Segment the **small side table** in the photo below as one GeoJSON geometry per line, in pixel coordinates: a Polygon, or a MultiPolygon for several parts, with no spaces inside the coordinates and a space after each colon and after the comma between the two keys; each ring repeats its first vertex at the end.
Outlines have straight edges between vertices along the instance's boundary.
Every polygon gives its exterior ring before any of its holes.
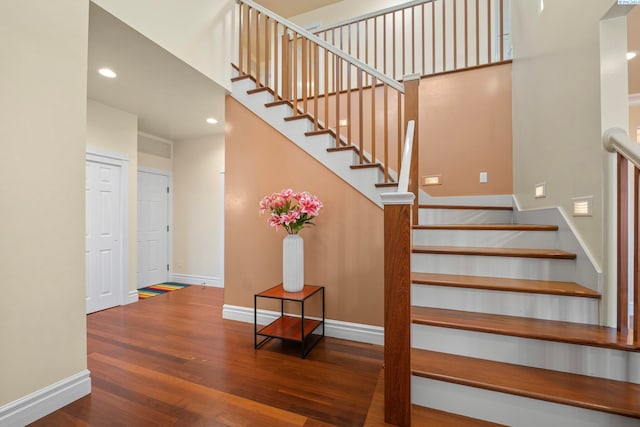
{"type": "Polygon", "coordinates": [[[304,358],[325,334],[325,319],[324,286],[304,285],[303,290],[299,292],[285,292],[281,283],[280,284],[254,295],[254,347],[257,349],[272,338],[301,343],[301,357],[304,358]],[[258,298],[266,298],[279,300],[281,304],[281,313],[279,318],[258,330],[257,315],[258,298]],[[305,301],[316,295],[320,295],[322,303],[322,320],[305,318],[305,301]],[[299,303],[301,308],[301,316],[287,315],[284,311],[284,301],[289,301],[299,303]],[[320,326],[322,330],[322,334],[314,333],[320,326]],[[258,337],[264,337],[260,341],[258,337]]]}

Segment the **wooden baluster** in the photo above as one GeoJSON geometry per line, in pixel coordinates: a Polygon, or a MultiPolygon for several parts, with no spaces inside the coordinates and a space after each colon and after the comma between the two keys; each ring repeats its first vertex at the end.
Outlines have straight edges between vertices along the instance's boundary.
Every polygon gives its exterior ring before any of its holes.
{"type": "Polygon", "coordinates": [[[238,43],[239,41],[238,50],[238,61],[239,75],[244,75],[244,53],[243,51],[244,47],[243,30],[246,23],[243,18],[244,12],[246,7],[243,3],[239,3],[239,32],[238,43]]]}
{"type": "Polygon", "coordinates": [[[402,138],[402,129],[403,125],[402,116],[402,94],[396,91],[397,101],[397,171],[401,171],[403,141],[402,138]]]}
{"type": "Polygon", "coordinates": [[[464,0],[464,36],[465,42],[464,40],[465,52],[465,68],[468,67],[468,0],[464,0]]]}
{"type": "Polygon", "coordinates": [[[453,69],[456,70],[457,68],[457,0],[453,0],[453,69]]]}
{"type": "Polygon", "coordinates": [[[282,95],[283,99],[288,100],[290,99],[290,85],[289,81],[290,67],[288,59],[289,57],[289,48],[288,39],[287,28],[283,26],[283,33],[281,39],[281,73],[282,91],[282,95]]]}
{"type": "Polygon", "coordinates": [[[412,41],[412,73],[416,73],[415,66],[415,58],[416,54],[415,45],[415,26],[416,22],[415,11],[415,7],[411,7],[412,17],[412,29],[411,33],[412,41]]]}
{"type": "Polygon", "coordinates": [[[443,48],[442,56],[443,66],[442,71],[446,71],[447,67],[446,58],[446,0],[442,0],[442,50],[443,48]]]}
{"type": "Polygon", "coordinates": [[[351,130],[352,123],[351,120],[351,82],[352,78],[351,71],[351,64],[346,62],[347,76],[347,107],[346,105],[347,111],[347,142],[349,145],[353,145],[351,130]]]}
{"type": "Polygon", "coordinates": [[[384,183],[389,182],[389,146],[388,142],[389,140],[389,136],[388,129],[389,131],[388,122],[389,109],[388,106],[388,86],[385,82],[383,87],[384,95],[384,109],[383,107],[384,115],[383,133],[384,141],[384,161],[386,166],[384,173],[384,183]]]}
{"type": "Polygon", "coordinates": [[[409,192],[414,194],[416,202],[412,207],[413,219],[413,224],[418,225],[418,202],[417,204],[419,189],[419,136],[419,90],[420,78],[415,75],[410,78],[405,77],[404,82],[405,93],[404,98],[404,117],[403,124],[407,123],[412,120],[415,122],[411,160],[411,164],[409,180],[409,192]]]}
{"type": "Polygon", "coordinates": [[[257,11],[256,16],[256,41],[255,39],[256,51],[255,63],[256,71],[256,88],[261,86],[261,54],[260,44],[261,40],[260,33],[260,21],[261,13],[257,11]]]}
{"type": "Polygon", "coordinates": [[[617,169],[618,173],[617,178],[618,191],[617,210],[617,254],[618,296],[617,303],[618,307],[617,330],[624,333],[628,331],[628,237],[629,233],[628,226],[628,166],[628,161],[619,152],[617,155],[617,169]]]}
{"type": "Polygon", "coordinates": [[[422,25],[421,38],[420,38],[422,46],[422,66],[421,75],[426,75],[426,51],[425,47],[426,47],[425,39],[426,35],[425,28],[425,18],[426,20],[424,2],[421,6],[422,25]]]}
{"type": "MultiPolygon", "coordinates": [[[[274,70],[273,74],[274,92],[274,101],[280,100],[279,91],[279,86],[278,53],[278,39],[277,35],[278,27],[278,22],[274,20],[273,23],[273,39],[274,51],[273,64],[274,70]]],[[[280,55],[284,55],[284,51],[282,51],[280,55]]]]}
{"type": "Polygon", "coordinates": [[[639,199],[640,187],[640,169],[634,166],[634,183],[635,187],[634,192],[634,233],[633,237],[634,241],[634,286],[633,291],[634,297],[633,328],[634,332],[633,336],[634,344],[640,343],[640,255],[639,251],[640,217],[639,211],[640,211],[639,199]]]}
{"type": "Polygon", "coordinates": [[[349,55],[351,55],[352,45],[352,40],[351,36],[352,36],[351,24],[349,24],[347,28],[348,34],[348,51],[349,55]]]}
{"type": "Polygon", "coordinates": [[[491,51],[492,38],[491,31],[491,0],[487,0],[487,34],[488,40],[487,63],[489,64],[493,62],[492,60],[491,51]]]}
{"type": "Polygon", "coordinates": [[[298,116],[298,93],[297,88],[298,84],[298,63],[297,54],[298,34],[295,32],[293,32],[292,42],[293,40],[292,56],[293,72],[292,77],[293,95],[293,112],[294,116],[298,116]]]}
{"type": "Polygon", "coordinates": [[[269,77],[270,75],[270,58],[271,54],[270,33],[269,29],[270,25],[270,18],[267,16],[265,16],[264,24],[265,30],[265,60],[264,81],[266,87],[270,87],[269,77]]]}
{"type": "Polygon", "coordinates": [[[358,69],[357,74],[358,96],[358,136],[360,153],[359,154],[359,164],[364,164],[364,146],[363,123],[363,112],[364,108],[363,95],[363,71],[360,69],[358,69]]]}
{"type": "Polygon", "coordinates": [[[360,27],[361,22],[357,22],[359,23],[356,23],[356,57],[357,59],[361,59],[360,52],[360,27]]]}
{"type": "Polygon", "coordinates": [[[303,114],[306,114],[308,111],[308,104],[307,106],[308,96],[309,83],[308,76],[308,66],[307,45],[307,41],[306,37],[302,37],[301,40],[301,87],[303,106],[303,114]]]}
{"type": "Polygon", "coordinates": [[[392,67],[393,72],[392,77],[393,79],[397,79],[396,74],[396,61],[397,63],[396,54],[396,12],[393,12],[391,16],[392,16],[392,63],[393,69],[392,67]]]}
{"type": "Polygon", "coordinates": [[[435,29],[435,0],[431,2],[432,29],[432,73],[436,73],[435,64],[435,57],[436,59],[435,52],[436,47],[435,34],[436,36],[435,29]]]}
{"type": "Polygon", "coordinates": [[[334,56],[337,63],[336,70],[336,82],[337,86],[336,93],[336,129],[336,147],[339,147],[341,145],[340,126],[340,102],[342,82],[342,59],[334,56]]]}
{"type": "Polygon", "coordinates": [[[503,9],[504,7],[503,0],[500,0],[500,18],[499,16],[500,22],[500,33],[499,37],[500,43],[500,62],[504,61],[504,22],[503,9]]]}
{"type": "Polygon", "coordinates": [[[377,24],[378,20],[376,16],[373,20],[374,36],[373,44],[375,45],[373,46],[374,52],[374,64],[373,68],[377,70],[378,68],[378,59],[377,50],[378,52],[377,43],[377,29],[378,25],[377,24]]]}
{"type": "Polygon", "coordinates": [[[386,16],[383,16],[383,56],[382,54],[383,60],[383,72],[386,76],[387,72],[387,52],[386,54],[387,46],[387,34],[386,27],[387,29],[386,20],[387,22],[386,16]]]}
{"type": "MultiPolygon", "coordinates": [[[[375,77],[372,77],[371,92],[371,140],[372,146],[371,150],[372,162],[376,162],[376,118],[375,114],[376,110],[376,85],[377,81],[375,77]]],[[[385,170],[389,166],[385,163],[385,170]]]]}
{"type": "Polygon", "coordinates": [[[319,90],[319,46],[315,43],[313,43],[314,57],[314,87],[313,91],[314,105],[314,130],[318,132],[319,126],[319,110],[318,106],[319,90]]]}
{"type": "Polygon", "coordinates": [[[386,204],[384,208],[384,327],[385,334],[384,359],[385,366],[384,371],[384,421],[389,424],[400,426],[411,426],[411,400],[410,331],[411,321],[410,317],[411,255],[411,204],[386,204]]]}
{"type": "Polygon", "coordinates": [[[404,9],[400,11],[402,16],[401,24],[402,38],[401,36],[402,52],[402,75],[404,76],[406,73],[405,69],[406,61],[406,53],[405,30],[406,26],[405,25],[405,11],[404,9]]]}
{"type": "MultiPolygon", "coordinates": [[[[365,61],[364,61],[368,66],[369,64],[369,34],[368,36],[369,30],[368,32],[369,25],[368,20],[364,20],[365,28],[365,35],[364,39],[365,43],[365,61]]],[[[369,78],[368,74],[366,75],[365,76],[365,85],[368,84],[369,78]]]]}
{"type": "Polygon", "coordinates": [[[251,75],[252,66],[251,63],[251,46],[252,48],[251,39],[251,28],[253,24],[253,18],[252,20],[253,10],[248,6],[246,10],[247,16],[247,53],[246,63],[247,65],[247,74],[251,75]]]}
{"type": "Polygon", "coordinates": [[[475,5],[475,14],[476,28],[475,26],[476,34],[476,38],[475,36],[476,44],[476,64],[474,65],[480,65],[480,56],[479,58],[480,50],[479,49],[480,43],[479,18],[479,0],[476,0],[475,5]]]}
{"type": "MultiPolygon", "coordinates": [[[[329,70],[328,66],[329,58],[328,53],[330,52],[326,49],[324,49],[324,81],[323,85],[324,93],[324,109],[325,129],[329,129],[329,70]]],[[[336,98],[338,95],[336,93],[336,98]]]]}

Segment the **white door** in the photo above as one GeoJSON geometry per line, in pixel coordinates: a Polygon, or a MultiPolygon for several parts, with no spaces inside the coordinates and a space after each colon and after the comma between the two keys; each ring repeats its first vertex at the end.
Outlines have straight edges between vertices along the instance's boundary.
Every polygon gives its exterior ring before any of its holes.
{"type": "Polygon", "coordinates": [[[169,277],[168,246],[169,224],[168,220],[169,200],[168,194],[169,182],[169,176],[160,174],[138,171],[138,229],[137,234],[138,254],[137,285],[138,289],[143,287],[168,281],[169,277]]]}
{"type": "Polygon", "coordinates": [[[89,313],[120,305],[122,284],[121,245],[122,231],[121,194],[120,186],[121,172],[121,166],[87,160],[86,165],[86,309],[89,313]]]}

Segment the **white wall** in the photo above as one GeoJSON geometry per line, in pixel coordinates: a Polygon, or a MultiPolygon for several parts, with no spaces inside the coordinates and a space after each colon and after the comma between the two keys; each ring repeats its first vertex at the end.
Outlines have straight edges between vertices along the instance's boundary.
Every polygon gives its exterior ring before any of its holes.
{"type": "Polygon", "coordinates": [[[223,229],[224,177],[220,172],[224,170],[224,134],[220,134],[201,138],[179,141],[174,144],[173,170],[174,174],[173,217],[173,273],[217,278],[223,278],[223,229]]]}
{"type": "Polygon", "coordinates": [[[601,141],[599,21],[613,4],[614,0],[578,0],[544,1],[544,10],[540,13],[540,1],[513,1],[512,14],[514,55],[513,66],[513,125],[514,193],[521,208],[528,209],[560,206],[569,216],[572,211],[572,197],[593,195],[593,217],[573,218],[572,222],[598,263],[603,263],[603,164],[604,154],[601,141]],[[547,198],[534,199],[534,185],[543,182],[547,183],[547,198]]]}
{"type": "Polygon", "coordinates": [[[169,171],[173,170],[172,160],[173,142],[159,138],[148,134],[138,133],[138,167],[144,167],[169,171]]]}
{"type": "Polygon", "coordinates": [[[91,0],[96,4],[202,73],[230,91],[231,63],[235,61],[236,29],[235,0],[191,0],[187,2],[179,0],[91,0]]]}
{"type": "Polygon", "coordinates": [[[84,171],[86,120],[86,77],[88,18],[88,2],[75,0],[0,1],[0,121],[2,153],[0,157],[0,269],[4,283],[0,300],[0,407],[86,370],[85,270],[84,265],[84,171]]]}
{"type": "Polygon", "coordinates": [[[318,9],[291,17],[288,19],[303,27],[314,24],[318,24],[325,26],[363,15],[372,12],[407,2],[404,0],[369,0],[365,1],[359,0],[343,0],[318,9]]]}
{"type": "Polygon", "coordinates": [[[110,152],[124,154],[128,157],[129,163],[128,177],[129,187],[129,217],[128,221],[129,239],[128,246],[129,257],[128,290],[136,290],[137,252],[135,233],[137,229],[137,169],[138,165],[137,138],[137,116],[133,114],[105,105],[89,98],[87,102],[87,134],[86,145],[110,152]]]}

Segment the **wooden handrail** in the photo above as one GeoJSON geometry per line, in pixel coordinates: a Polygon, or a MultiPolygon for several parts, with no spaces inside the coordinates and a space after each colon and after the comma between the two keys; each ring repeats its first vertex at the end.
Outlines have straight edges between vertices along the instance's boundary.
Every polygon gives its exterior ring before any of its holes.
{"type": "Polygon", "coordinates": [[[407,73],[418,73],[423,76],[450,71],[454,71],[489,64],[498,64],[511,60],[511,50],[505,50],[505,18],[509,18],[505,11],[505,0],[485,0],[486,7],[476,0],[475,7],[469,7],[470,0],[417,0],[314,29],[314,34],[384,73],[395,80],[399,80],[407,73]],[[357,36],[357,49],[352,49],[352,28],[357,36]],[[367,35],[362,53],[360,47],[360,33],[367,35]],[[346,28],[347,37],[342,36],[346,28]],[[378,53],[382,56],[380,65],[378,53]],[[475,55],[470,55],[474,50],[475,45],[475,55]],[[371,50],[375,53],[369,56],[371,50]]]}
{"type": "Polygon", "coordinates": [[[617,228],[616,244],[617,254],[616,258],[617,284],[616,293],[617,309],[616,318],[617,328],[620,333],[626,333],[633,329],[633,338],[634,344],[640,342],[640,280],[639,225],[639,218],[640,166],[640,148],[636,142],[631,139],[623,129],[617,128],[610,128],[603,134],[603,144],[606,150],[616,154],[616,175],[617,197],[616,214],[617,228]],[[633,257],[633,277],[631,281],[633,288],[633,302],[634,310],[632,323],[628,312],[629,294],[629,257],[633,257]],[[629,182],[629,167],[633,167],[633,187],[629,182]],[[634,189],[633,204],[629,205],[629,192],[632,187],[634,189]],[[633,235],[629,236],[629,218],[633,221],[633,235]],[[629,254],[629,238],[633,239],[632,253],[629,254]]]}

